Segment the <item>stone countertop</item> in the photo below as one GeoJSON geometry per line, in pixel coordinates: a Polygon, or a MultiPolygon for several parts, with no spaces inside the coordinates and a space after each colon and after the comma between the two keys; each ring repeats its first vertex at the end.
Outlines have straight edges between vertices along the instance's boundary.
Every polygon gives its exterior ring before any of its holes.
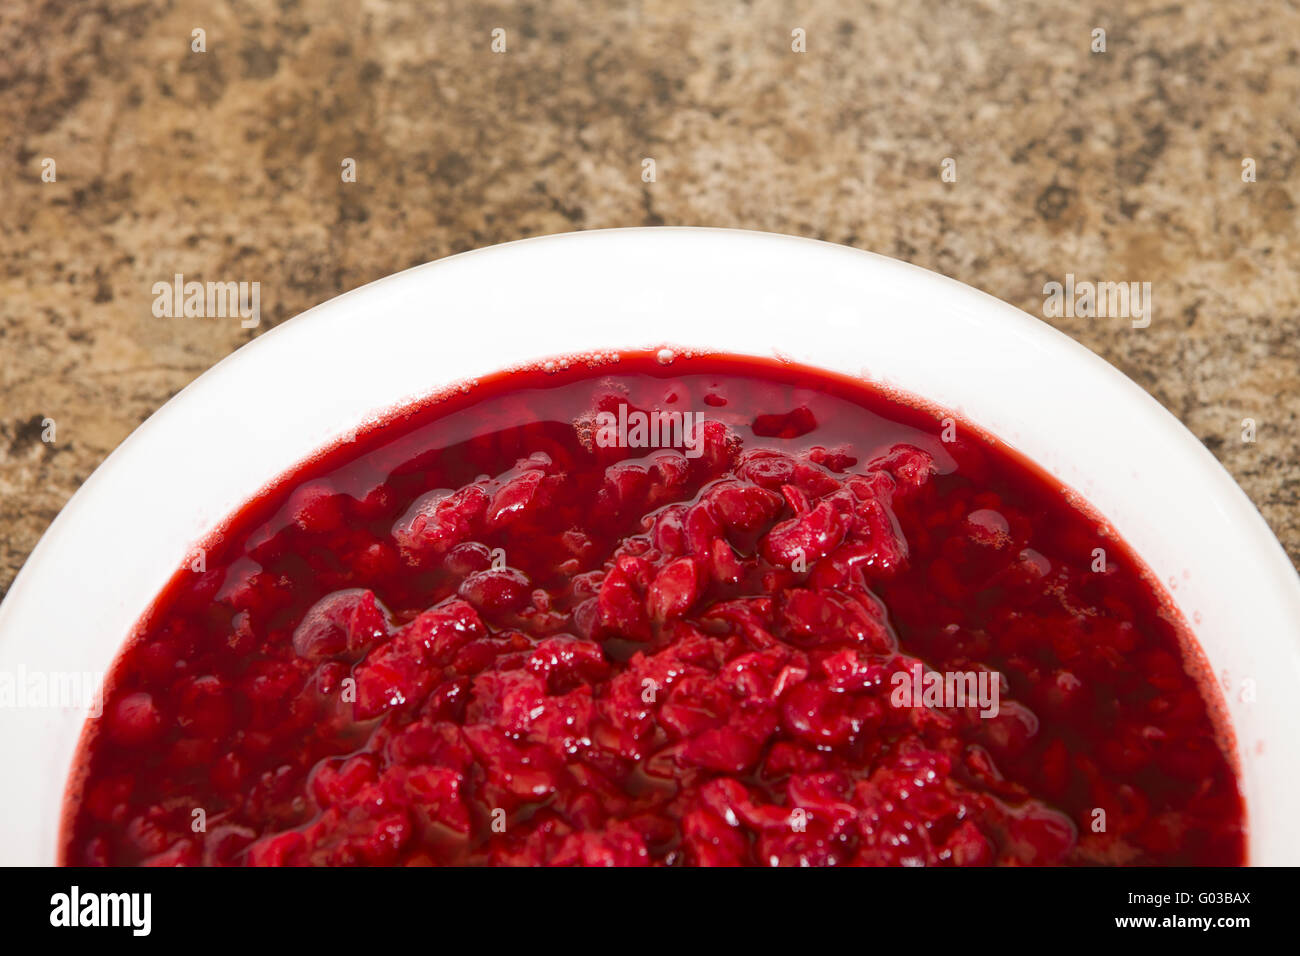
{"type": "Polygon", "coordinates": [[[1250,495],[1296,562],[1300,562],[1300,253],[1296,203],[1300,160],[1300,12],[1284,3],[1141,2],[1112,13],[1067,2],[747,3],[327,3],[316,0],[246,0],[222,6],[105,1],[59,8],[22,0],[0,11],[0,196],[0,594],[59,509],[104,457],[173,393],[255,334],[341,292],[429,259],[525,236],[604,227],[687,223],[803,234],[892,255],[961,280],[1042,317],[1046,281],[1150,281],[1153,321],[1139,330],[1127,318],[1044,318],[1133,377],[1198,435],[1250,495]],[[152,284],[175,275],[261,282],[262,326],[250,331],[234,319],[155,319],[152,284]],[[357,160],[357,182],[340,181],[343,158],[357,160]],[[1106,30],[1106,52],[1091,52],[1093,29],[1106,30]],[[656,181],[642,182],[642,158],[655,159],[656,181]],[[1242,442],[1244,418],[1257,422],[1257,441],[1242,442]],[[505,29],[505,53],[492,52],[493,29],[505,29]],[[955,159],[956,182],[941,179],[944,159],[955,159]],[[1255,182],[1242,182],[1244,158],[1255,161],[1255,182]],[[804,31],[806,53],[791,50],[795,28],[804,31]],[[204,30],[205,52],[192,50],[194,29],[204,30]]]}

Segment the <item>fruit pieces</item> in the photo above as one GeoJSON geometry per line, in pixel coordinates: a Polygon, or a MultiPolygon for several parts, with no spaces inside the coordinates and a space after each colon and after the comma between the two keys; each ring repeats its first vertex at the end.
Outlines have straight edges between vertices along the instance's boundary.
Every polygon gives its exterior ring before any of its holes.
{"type": "Polygon", "coordinates": [[[469,404],[386,441],[374,456],[350,451],[295,479],[208,556],[208,571],[182,578],[123,661],[75,813],[70,861],[159,865],[529,864],[580,865],[960,865],[1122,862],[1232,862],[1240,859],[1240,802],[1172,633],[1151,610],[1159,605],[1110,539],[1106,575],[1087,570],[1096,526],[992,444],[939,442],[938,429],[860,388],[836,406],[801,384],[794,399],[780,369],[719,366],[707,381],[674,385],[626,366],[610,384],[538,382],[531,392],[503,390],[501,407],[469,404]],[[707,395],[702,451],[589,449],[575,427],[596,401],[653,407],[654,395],[707,395]],[[891,706],[891,677],[912,668],[997,671],[1003,711],[988,721],[956,708],[891,706]],[[1108,810],[1105,835],[1087,826],[1094,807],[1108,810]],[[206,834],[190,828],[197,808],[210,816],[206,834]],[[442,427],[465,441],[434,449],[442,427]]]}

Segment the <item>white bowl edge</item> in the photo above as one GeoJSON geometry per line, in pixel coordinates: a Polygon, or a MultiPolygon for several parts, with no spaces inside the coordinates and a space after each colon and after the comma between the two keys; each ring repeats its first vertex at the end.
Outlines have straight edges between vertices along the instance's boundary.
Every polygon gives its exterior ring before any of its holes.
{"type": "MultiPolygon", "coordinates": [[[[1289,796],[1300,775],[1300,704],[1293,690],[1300,676],[1300,579],[1258,512],[1209,452],[1150,396],[1112,367],[1042,321],[958,282],[882,256],[807,239],[742,231],[671,227],[571,233],[509,243],[418,266],[337,297],[258,337],[198,378],[135,431],[81,487],[46,532],[0,606],[0,672],[106,671],[129,632],[192,547],[271,480],[377,415],[448,385],[544,357],[665,344],[785,358],[894,386],[942,406],[1001,438],[1084,496],[1154,570],[1193,629],[1224,692],[1236,740],[1248,813],[1250,862],[1300,864],[1300,826],[1289,796]]],[[[9,769],[0,786],[0,863],[53,863],[63,790],[84,720],[79,712],[47,709],[1,709],[0,765],[9,769]]]]}

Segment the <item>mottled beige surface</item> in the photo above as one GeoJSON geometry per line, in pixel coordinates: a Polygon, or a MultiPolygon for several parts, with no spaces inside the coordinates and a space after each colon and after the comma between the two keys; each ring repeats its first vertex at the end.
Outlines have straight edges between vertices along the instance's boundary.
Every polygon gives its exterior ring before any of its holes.
{"type": "Polygon", "coordinates": [[[525,236],[606,226],[704,224],[798,233],[879,251],[949,275],[1040,315],[1044,282],[1065,277],[1153,282],[1156,310],[1151,328],[1134,331],[1124,319],[1057,319],[1053,323],[1131,375],[1187,424],[1237,477],[1296,560],[1300,560],[1300,238],[1296,229],[1300,147],[1300,14],[1293,3],[1149,3],[1097,6],[1066,2],[752,3],[534,4],[251,2],[212,4],[46,4],[17,0],[0,6],[0,190],[3,196],[0,269],[0,593],[61,506],[108,452],[173,393],[251,336],[233,319],[154,319],[151,284],[171,276],[262,282],[263,329],[343,291],[430,258],[525,236]],[[340,183],[342,157],[359,160],[359,183],[340,183]],[[1088,51],[1092,27],[1108,32],[1105,54],[1088,51]],[[1258,420],[1258,442],[1241,443],[1242,418],[1258,420]],[[492,28],[506,29],[508,53],[490,52],[492,28]],[[957,160],[958,182],[939,181],[942,158],[957,160]],[[193,28],[207,30],[208,53],[190,52],[193,28]],[[658,182],[641,182],[641,159],[656,158],[658,182]],[[42,158],[56,159],[58,182],[41,183],[42,158]],[[1258,182],[1241,182],[1241,159],[1257,160],[1258,182]],[[807,30],[807,53],[790,52],[794,27],[807,30]],[[57,422],[55,443],[41,442],[42,419],[57,422]]]}

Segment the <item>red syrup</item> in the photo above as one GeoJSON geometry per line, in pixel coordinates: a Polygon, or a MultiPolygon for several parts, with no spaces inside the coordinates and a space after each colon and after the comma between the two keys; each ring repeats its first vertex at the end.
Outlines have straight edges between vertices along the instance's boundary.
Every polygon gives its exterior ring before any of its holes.
{"type": "Polygon", "coordinates": [[[179,570],[118,657],[106,685],[104,718],[88,723],[65,807],[63,863],[96,865],[603,864],[728,865],[1243,864],[1244,816],[1220,704],[1193,641],[1158,585],[1124,543],[1041,470],[975,429],[843,377],[774,361],[709,355],[664,364],[638,352],[610,364],[508,372],[406,412],[296,469],[229,519],[205,546],[205,571],[179,570]]]}

